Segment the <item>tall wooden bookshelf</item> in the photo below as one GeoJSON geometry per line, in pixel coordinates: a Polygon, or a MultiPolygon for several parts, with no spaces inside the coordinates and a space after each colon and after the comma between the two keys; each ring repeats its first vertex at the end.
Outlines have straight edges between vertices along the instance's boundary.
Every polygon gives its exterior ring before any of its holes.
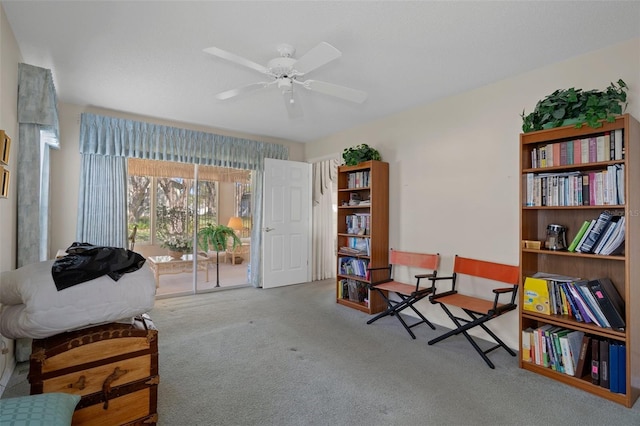
{"type": "Polygon", "coordinates": [[[379,267],[388,266],[388,238],[389,164],[381,161],[367,161],[355,166],[342,166],[338,167],[337,224],[337,271],[336,294],[337,303],[371,314],[383,311],[386,307],[384,300],[374,291],[369,291],[366,285],[372,281],[384,278],[385,271],[375,271],[367,276],[366,267],[379,267]]]}
{"type": "Polygon", "coordinates": [[[522,275],[519,310],[521,368],[537,373],[631,408],[640,394],[640,315],[636,312],[640,307],[640,202],[640,125],[636,119],[627,114],[617,117],[614,123],[604,122],[600,128],[569,126],[520,134],[520,171],[523,182],[520,198],[520,240],[543,241],[542,248],[526,248],[524,243],[520,247],[520,262],[522,275]],[[547,324],[580,331],[597,338],[625,345],[626,373],[626,388],[624,393],[618,393],[592,383],[589,373],[579,378],[522,359],[523,349],[522,331],[528,328],[536,328],[547,324]],[[611,279],[625,302],[625,329],[621,331],[597,326],[592,323],[579,322],[570,315],[549,315],[523,309],[525,293],[523,280],[537,271],[591,280],[607,277],[611,279]],[[533,204],[527,189],[528,178],[545,173],[579,172],[583,174],[602,172],[612,165],[624,166],[624,204],[613,202],[606,204],[591,203],[587,205],[540,205],[539,199],[533,204]],[[567,244],[570,244],[583,222],[597,218],[602,211],[625,216],[626,223],[624,253],[619,255],[584,254],[576,252],[546,250],[544,245],[548,224],[559,224],[567,227],[567,244]],[[606,135],[621,129],[623,138],[624,159],[599,161],[577,162],[572,160],[558,161],[554,156],[553,167],[544,167],[534,163],[533,151],[550,145],[606,135]]]}

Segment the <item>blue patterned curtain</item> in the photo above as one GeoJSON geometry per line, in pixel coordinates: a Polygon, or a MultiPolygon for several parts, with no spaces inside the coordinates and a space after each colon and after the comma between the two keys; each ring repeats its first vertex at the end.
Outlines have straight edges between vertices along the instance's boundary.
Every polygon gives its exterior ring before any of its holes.
{"type": "Polygon", "coordinates": [[[57,98],[52,76],[50,70],[26,64],[20,63],[18,73],[18,102],[19,142],[17,174],[17,197],[18,207],[17,224],[18,228],[17,267],[47,259],[49,252],[49,148],[59,148],[57,98]]]}
{"type": "Polygon", "coordinates": [[[80,136],[81,168],[77,237],[78,241],[96,242],[88,239],[93,229],[103,233],[104,245],[126,247],[126,194],[123,202],[121,191],[126,191],[126,157],[180,162],[255,170],[253,186],[254,226],[252,236],[251,284],[257,287],[261,284],[261,267],[262,235],[261,231],[262,201],[261,195],[264,165],[264,158],[288,160],[288,147],[280,145],[136,121],[84,113],[81,117],[80,136]],[[97,157],[121,157],[125,169],[122,173],[118,161],[98,161],[97,157]],[[108,185],[101,183],[103,179],[122,179],[121,183],[116,181],[108,185]],[[102,210],[109,218],[99,216],[102,210]],[[110,224],[105,231],[104,223],[110,224]]]}

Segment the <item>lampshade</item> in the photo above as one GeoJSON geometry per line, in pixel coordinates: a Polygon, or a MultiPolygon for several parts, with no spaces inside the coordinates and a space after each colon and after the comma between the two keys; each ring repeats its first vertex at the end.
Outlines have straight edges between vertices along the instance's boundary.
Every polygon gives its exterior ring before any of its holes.
{"type": "Polygon", "coordinates": [[[235,230],[239,230],[243,229],[243,223],[241,218],[239,217],[230,217],[229,221],[227,226],[235,230]]]}

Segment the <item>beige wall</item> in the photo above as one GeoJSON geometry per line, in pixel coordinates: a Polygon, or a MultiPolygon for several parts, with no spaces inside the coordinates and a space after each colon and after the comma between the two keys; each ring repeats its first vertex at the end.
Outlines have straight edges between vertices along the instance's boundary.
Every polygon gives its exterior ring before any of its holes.
{"type": "MultiPolygon", "coordinates": [[[[0,198],[0,272],[14,269],[16,264],[17,228],[17,199],[16,170],[19,145],[17,117],[17,84],[18,64],[22,59],[13,33],[8,23],[3,9],[0,4],[0,126],[12,139],[9,163],[7,167],[11,173],[8,199],[0,198]]],[[[0,396],[9,379],[14,366],[14,342],[0,336],[0,396]],[[9,349],[6,354],[2,353],[3,348],[9,349]]]]}
{"type": "MultiPolygon", "coordinates": [[[[640,120],[640,38],[575,58],[389,117],[329,137],[306,146],[306,160],[311,161],[333,155],[340,156],[343,148],[365,142],[380,151],[383,160],[390,163],[390,247],[398,249],[440,253],[442,257],[440,275],[449,275],[454,254],[517,265],[519,237],[519,137],[522,122],[520,115],[522,111],[531,112],[538,100],[560,88],[604,89],[611,82],[622,78],[630,87],[628,112],[640,120]]],[[[518,347],[518,319],[515,311],[500,319],[497,329],[511,347],[518,347]]],[[[437,307],[425,303],[423,307],[437,323],[450,327],[452,322],[437,307]]]]}
{"type": "Polygon", "coordinates": [[[0,231],[0,271],[15,269],[16,259],[17,223],[16,208],[17,210],[16,169],[19,145],[17,115],[17,92],[18,64],[22,59],[15,38],[4,13],[4,9],[0,7],[0,95],[0,126],[12,139],[9,165],[5,167],[11,171],[10,180],[9,195],[7,199],[0,198],[0,223],[2,227],[0,231]]]}
{"type": "MultiPolygon", "coordinates": [[[[59,248],[66,248],[75,240],[77,219],[78,189],[80,174],[79,131],[81,113],[91,113],[111,116],[195,130],[240,137],[288,146],[291,160],[301,161],[304,156],[304,145],[300,143],[225,131],[220,129],[210,128],[154,118],[135,115],[93,107],[83,107],[72,104],[59,103],[61,150],[52,151],[51,158],[51,241],[50,252],[53,257],[59,248]]],[[[226,221],[233,214],[229,212],[221,212],[221,219],[224,219],[222,213],[226,214],[226,221]]]]}

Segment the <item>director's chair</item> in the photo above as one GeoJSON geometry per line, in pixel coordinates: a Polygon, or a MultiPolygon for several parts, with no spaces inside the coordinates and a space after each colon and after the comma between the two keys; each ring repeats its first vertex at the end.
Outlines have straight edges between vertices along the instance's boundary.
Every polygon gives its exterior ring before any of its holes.
{"type": "Polygon", "coordinates": [[[437,276],[437,269],[439,261],[439,254],[427,254],[390,250],[390,263],[387,267],[369,268],[370,271],[388,269],[388,277],[383,280],[370,283],[370,289],[378,292],[387,304],[388,309],[371,319],[366,324],[370,324],[381,318],[388,316],[395,316],[413,339],[417,339],[411,328],[423,323],[435,330],[435,327],[423,314],[416,309],[415,303],[428,296],[432,290],[430,285],[420,286],[422,279],[433,278],[437,276]],[[411,267],[433,271],[429,273],[415,275],[416,283],[410,284],[394,281],[394,269],[398,266],[411,267]],[[409,326],[400,313],[409,307],[420,319],[409,326]],[[395,294],[399,300],[390,297],[395,294]]]}
{"type": "MultiPolygon", "coordinates": [[[[453,276],[429,278],[432,282],[432,290],[429,299],[433,304],[439,304],[455,324],[456,328],[429,341],[428,345],[432,345],[454,335],[463,334],[469,342],[485,361],[490,368],[495,368],[494,364],[488,359],[487,354],[495,349],[502,347],[512,356],[516,356],[515,352],[493,333],[485,324],[489,321],[517,308],[516,299],[520,276],[519,267],[455,256],[453,276]],[[509,285],[509,287],[492,289],[494,296],[493,300],[489,300],[472,296],[459,294],[456,288],[457,281],[460,275],[464,275],[480,279],[477,284],[485,284],[489,282],[498,282],[509,285]],[[486,350],[481,349],[477,342],[469,335],[468,330],[477,326],[481,327],[497,344],[486,350]],[[440,280],[451,280],[451,290],[439,293],[436,287],[436,282],[440,280]],[[460,308],[467,314],[469,318],[465,318],[454,315],[448,306],[460,308]],[[507,295],[507,303],[499,303],[500,295],[507,295]]],[[[487,288],[479,285],[473,287],[480,291],[487,288]]]]}

